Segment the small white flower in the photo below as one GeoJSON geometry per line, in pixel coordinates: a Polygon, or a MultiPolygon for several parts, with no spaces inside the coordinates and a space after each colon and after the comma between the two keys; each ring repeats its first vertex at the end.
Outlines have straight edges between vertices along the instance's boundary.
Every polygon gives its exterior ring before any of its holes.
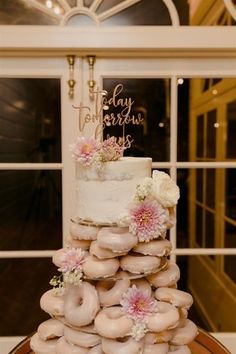
{"type": "Polygon", "coordinates": [[[78,270],[76,270],[72,272],[65,272],[64,275],[64,282],[67,283],[75,285],[80,285],[80,284],[82,281],[82,275],[83,275],[82,271],[78,270]]]}
{"type": "Polygon", "coordinates": [[[141,201],[145,200],[145,199],[151,192],[153,182],[152,178],[147,177],[137,186],[136,190],[135,199],[137,201],[141,201]]]}
{"type": "Polygon", "coordinates": [[[153,180],[151,193],[152,195],[162,206],[167,208],[172,207],[176,205],[180,195],[179,192],[179,188],[176,184],[170,177],[169,175],[163,172],[155,170],[152,177],[153,180]]]}
{"type": "Polygon", "coordinates": [[[144,322],[136,322],[133,326],[131,330],[131,336],[137,341],[141,340],[140,339],[144,337],[148,330],[147,329],[146,323],[144,322]]]}

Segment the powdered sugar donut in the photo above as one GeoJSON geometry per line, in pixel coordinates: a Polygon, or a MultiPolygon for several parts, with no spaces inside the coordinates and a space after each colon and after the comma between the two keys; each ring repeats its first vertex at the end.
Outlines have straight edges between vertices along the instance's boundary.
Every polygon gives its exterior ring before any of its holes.
{"type": "Polygon", "coordinates": [[[90,254],[95,255],[97,258],[102,259],[106,259],[113,258],[126,254],[126,252],[120,253],[116,253],[109,249],[107,249],[100,247],[97,241],[92,241],[90,247],[90,254]]]}
{"type": "Polygon", "coordinates": [[[167,354],[169,349],[169,345],[166,343],[159,343],[157,344],[146,344],[144,345],[143,354],[152,354],[156,353],[161,354],[167,354]]]}
{"type": "Polygon", "coordinates": [[[140,279],[135,279],[131,280],[131,285],[136,285],[136,287],[142,291],[143,292],[144,292],[149,296],[151,296],[152,292],[152,289],[148,281],[143,278],[138,278],[140,279]]]}
{"type": "Polygon", "coordinates": [[[124,227],[102,227],[98,233],[97,238],[98,244],[100,247],[109,249],[113,251],[113,252],[120,253],[127,252],[130,250],[137,244],[138,240],[136,236],[129,232],[128,228],[124,227]]]}
{"type": "Polygon", "coordinates": [[[103,349],[102,351],[102,347],[99,343],[99,345],[95,346],[88,351],[88,354],[104,354],[103,349]]]}
{"type": "Polygon", "coordinates": [[[165,239],[160,239],[162,240],[153,240],[149,242],[141,242],[137,244],[138,245],[134,247],[133,251],[139,253],[146,255],[156,256],[160,257],[169,255],[171,251],[172,247],[171,243],[169,240],[165,239]]]}
{"type": "Polygon", "coordinates": [[[122,307],[115,306],[111,307],[105,308],[100,311],[96,317],[94,322],[96,330],[101,336],[112,339],[120,337],[124,337],[128,335],[131,331],[131,329],[133,325],[133,321],[125,315],[123,310],[122,307]]]}
{"type": "Polygon", "coordinates": [[[70,224],[70,232],[71,236],[75,239],[82,240],[96,240],[99,229],[99,227],[91,225],[83,225],[72,221],[70,224]]]}
{"type": "Polygon", "coordinates": [[[158,288],[155,292],[155,295],[156,299],[161,301],[168,302],[172,304],[177,307],[182,307],[186,309],[190,308],[193,302],[193,298],[192,297],[189,293],[176,289],[165,287],[160,287],[162,288],[158,288]]]}
{"type": "Polygon", "coordinates": [[[51,316],[63,316],[64,314],[64,296],[58,295],[56,295],[54,289],[50,289],[43,294],[40,300],[40,306],[42,309],[43,310],[51,316]]]}
{"type": "Polygon", "coordinates": [[[174,331],[174,335],[170,343],[174,345],[185,345],[193,341],[196,336],[197,336],[198,332],[197,326],[190,320],[188,319],[183,319],[180,324],[174,331]]]}
{"type": "Polygon", "coordinates": [[[86,282],[82,282],[80,286],[70,286],[66,292],[65,297],[65,302],[64,306],[65,318],[68,323],[75,326],[84,326],[90,324],[94,319],[100,307],[100,305],[97,292],[94,286],[86,282]]]}
{"type": "Polygon", "coordinates": [[[102,306],[105,307],[116,305],[119,305],[123,294],[124,293],[126,292],[130,285],[130,281],[127,277],[123,279],[119,279],[115,281],[107,282],[109,281],[101,281],[97,283],[96,288],[98,292],[99,299],[102,306]]]}
{"type": "Polygon", "coordinates": [[[90,246],[91,242],[90,240],[81,240],[75,239],[69,234],[68,236],[67,234],[66,241],[66,246],[68,247],[81,248],[83,250],[88,250],[90,246]]]}
{"type": "Polygon", "coordinates": [[[42,340],[46,340],[55,338],[63,336],[64,331],[64,327],[63,323],[55,319],[50,319],[43,322],[38,326],[38,330],[37,331],[39,336],[42,340]]]}
{"type": "Polygon", "coordinates": [[[67,342],[71,344],[76,345],[83,347],[89,348],[99,344],[101,343],[101,338],[99,335],[95,334],[88,333],[75,330],[66,326],[65,325],[64,332],[64,336],[67,342]]]}
{"type": "Polygon", "coordinates": [[[64,336],[57,341],[56,348],[56,354],[87,354],[89,353],[89,349],[84,347],[76,346],[78,345],[73,345],[67,342],[64,336]]]}
{"type": "Polygon", "coordinates": [[[177,326],[179,322],[179,313],[177,309],[173,306],[167,303],[158,301],[157,304],[157,312],[152,314],[148,318],[147,326],[149,330],[155,332],[159,332],[173,328],[177,326]]]}
{"type": "Polygon", "coordinates": [[[168,354],[191,354],[191,352],[189,348],[187,348],[189,347],[185,345],[183,346],[170,346],[170,350],[169,350],[168,354]]]}
{"type": "Polygon", "coordinates": [[[57,339],[52,339],[45,341],[40,338],[37,332],[31,338],[30,342],[30,346],[32,350],[33,350],[35,354],[57,354],[56,349],[57,339]]]}
{"type": "Polygon", "coordinates": [[[96,257],[92,255],[89,255],[85,260],[82,267],[83,269],[84,274],[89,278],[93,279],[100,278],[104,278],[112,276],[116,273],[119,267],[119,260],[118,260],[114,258],[110,259],[106,259],[100,260],[96,257]]]}
{"type": "Polygon", "coordinates": [[[152,344],[163,343],[167,343],[172,339],[174,334],[174,330],[172,329],[168,329],[170,330],[166,330],[159,332],[150,332],[146,333],[145,337],[144,338],[145,343],[152,344]]]}
{"type": "Polygon", "coordinates": [[[168,287],[174,285],[179,280],[180,276],[180,271],[178,265],[170,261],[168,261],[166,268],[158,272],[147,277],[147,280],[153,285],[157,288],[160,287],[168,287]]]}
{"type": "Polygon", "coordinates": [[[102,338],[102,348],[104,353],[107,354],[139,354],[144,352],[142,350],[143,346],[143,342],[141,341],[137,341],[130,337],[128,337],[124,339],[126,340],[119,341],[114,339],[102,338]]]}
{"type": "Polygon", "coordinates": [[[129,271],[130,273],[137,274],[151,274],[157,271],[161,263],[161,258],[156,257],[152,256],[144,256],[130,255],[126,255],[121,258],[120,263],[121,268],[125,271],[129,271]]]}

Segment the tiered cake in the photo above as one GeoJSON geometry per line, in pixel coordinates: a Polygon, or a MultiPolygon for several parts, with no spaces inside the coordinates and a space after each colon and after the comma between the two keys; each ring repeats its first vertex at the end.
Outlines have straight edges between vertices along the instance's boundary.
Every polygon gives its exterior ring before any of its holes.
{"type": "Polygon", "coordinates": [[[36,354],[143,354],[191,353],[187,345],[197,334],[197,326],[187,318],[189,309],[192,304],[192,296],[176,288],[180,275],[179,267],[168,258],[172,248],[170,241],[166,237],[167,232],[175,223],[175,208],[179,195],[179,189],[166,173],[154,171],[151,178],[151,158],[122,157],[123,150],[113,137],[101,143],[93,139],[79,138],[72,148],[73,155],[76,161],[76,216],[72,219],[66,247],[56,252],[52,260],[61,274],[51,280],[52,289],[43,294],[40,302],[41,308],[51,316],[49,320],[39,325],[37,333],[31,338],[31,346],[36,354]]]}

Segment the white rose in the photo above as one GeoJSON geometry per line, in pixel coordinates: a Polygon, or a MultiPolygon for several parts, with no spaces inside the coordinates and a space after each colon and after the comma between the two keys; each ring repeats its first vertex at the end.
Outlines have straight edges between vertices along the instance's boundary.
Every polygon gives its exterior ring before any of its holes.
{"type": "Polygon", "coordinates": [[[169,175],[163,172],[155,170],[156,171],[153,171],[152,179],[153,177],[152,191],[151,193],[154,198],[158,200],[158,202],[164,207],[168,207],[166,208],[172,207],[177,204],[180,195],[179,192],[179,188],[176,184],[170,177],[169,175]]]}

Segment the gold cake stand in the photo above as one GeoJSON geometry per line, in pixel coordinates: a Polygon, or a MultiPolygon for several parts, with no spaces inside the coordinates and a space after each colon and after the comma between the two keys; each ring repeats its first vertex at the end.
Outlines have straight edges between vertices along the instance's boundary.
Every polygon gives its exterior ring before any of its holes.
{"type": "MultiPolygon", "coordinates": [[[[192,342],[189,346],[191,350],[192,354],[231,354],[222,344],[209,334],[205,331],[201,329],[199,329],[199,333],[194,342],[192,342]]],[[[12,350],[9,354],[34,354],[29,345],[30,339],[30,337],[27,337],[12,350]]]]}

